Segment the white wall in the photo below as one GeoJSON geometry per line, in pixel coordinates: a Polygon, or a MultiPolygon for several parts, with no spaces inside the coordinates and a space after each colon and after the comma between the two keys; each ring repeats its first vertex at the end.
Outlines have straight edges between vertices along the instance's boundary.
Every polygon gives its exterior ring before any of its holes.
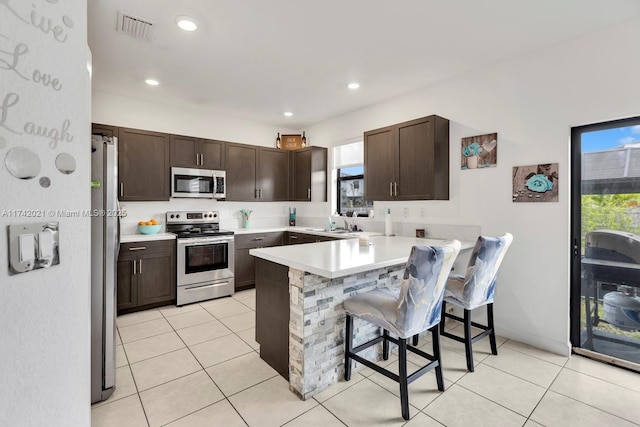
{"type": "Polygon", "coordinates": [[[427,209],[427,222],[437,223],[480,225],[484,234],[495,235],[509,231],[516,237],[501,270],[495,308],[497,330],[502,335],[563,354],[569,353],[569,300],[570,126],[640,115],[640,87],[637,76],[640,64],[640,20],[635,20],[507,62],[483,68],[470,75],[454,79],[308,128],[306,133],[313,136],[316,143],[326,146],[361,135],[364,131],[436,113],[451,120],[451,201],[375,203],[376,216],[385,208],[391,207],[397,221],[417,221],[421,207],[427,209]],[[512,166],[559,162],[559,202],[542,204],[512,203],[511,198],[512,166]],[[460,137],[498,132],[498,166],[494,169],[460,171],[460,137]],[[410,209],[409,219],[402,216],[405,205],[410,209]]]}
{"type": "Polygon", "coordinates": [[[42,209],[90,209],[90,115],[90,87],[87,66],[89,55],[87,44],[86,0],[55,1],[49,0],[5,0],[0,3],[0,51],[11,52],[22,43],[29,49],[18,57],[14,71],[5,65],[13,63],[13,56],[0,52],[0,106],[9,93],[17,94],[20,101],[0,114],[0,209],[0,358],[0,424],[8,426],[90,426],[90,320],[89,219],[67,218],[54,218],[45,213],[45,218],[27,217],[14,210],[30,210],[36,214],[42,209]],[[60,265],[13,276],[9,276],[7,225],[59,221],[60,265]],[[36,179],[21,180],[12,176],[5,166],[5,155],[14,147],[25,147],[38,154],[43,166],[36,179]],[[25,123],[31,122],[49,129],[60,129],[65,120],[69,120],[68,134],[74,138],[71,142],[64,141],[54,148],[49,147],[50,138],[24,134],[25,123]],[[76,158],[77,170],[72,175],[62,175],[54,165],[56,156],[63,152],[69,153],[76,158]],[[49,74],[63,85],[59,91],[33,81],[34,70],[49,74]],[[42,21],[60,29],[55,32],[46,32],[32,25],[32,18],[37,23],[42,21]],[[52,182],[49,188],[41,187],[38,180],[48,176],[52,182]]]}
{"type": "Polygon", "coordinates": [[[200,110],[190,110],[172,106],[169,100],[165,105],[134,98],[125,97],[111,93],[96,90],[92,92],[92,121],[96,123],[190,136],[256,145],[274,147],[277,133],[293,133],[293,129],[286,129],[215,114],[200,110]]]}

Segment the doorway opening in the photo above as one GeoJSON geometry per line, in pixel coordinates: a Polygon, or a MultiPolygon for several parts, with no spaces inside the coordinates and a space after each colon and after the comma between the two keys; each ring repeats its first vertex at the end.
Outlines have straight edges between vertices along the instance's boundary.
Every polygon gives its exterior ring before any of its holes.
{"type": "Polygon", "coordinates": [[[575,351],[640,371],[640,117],[631,118],[573,128],[571,136],[572,164],[571,236],[573,252],[571,274],[571,341],[575,351]]]}

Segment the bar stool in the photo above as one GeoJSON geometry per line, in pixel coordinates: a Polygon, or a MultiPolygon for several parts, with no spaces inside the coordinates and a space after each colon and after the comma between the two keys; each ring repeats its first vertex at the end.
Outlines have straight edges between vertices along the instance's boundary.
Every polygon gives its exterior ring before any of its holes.
{"type": "Polygon", "coordinates": [[[442,308],[442,314],[444,318],[450,318],[463,323],[465,336],[461,337],[445,331],[445,322],[440,322],[440,335],[456,340],[465,344],[465,349],[468,371],[474,372],[472,344],[488,335],[490,340],[492,354],[497,355],[497,351],[493,315],[493,306],[497,274],[501,263],[514,238],[509,232],[501,237],[491,237],[479,236],[469,261],[465,276],[455,275],[450,276],[447,281],[442,308]],[[471,321],[471,310],[484,305],[487,307],[487,326],[471,321]],[[464,318],[445,312],[447,302],[464,309],[464,318]],[[484,330],[476,336],[472,336],[471,326],[484,330]]]}
{"type": "Polygon", "coordinates": [[[402,415],[405,420],[409,419],[408,385],[430,370],[435,369],[438,389],[444,392],[439,346],[438,327],[441,317],[441,305],[447,277],[461,246],[460,241],[454,240],[439,246],[413,246],[404,273],[400,288],[381,288],[354,296],[343,303],[346,313],[345,348],[345,380],[349,381],[351,376],[351,359],[357,361],[399,383],[402,415]],[[398,345],[399,363],[399,375],[395,374],[358,355],[359,352],[380,342],[383,342],[383,360],[389,360],[389,342],[398,345]],[[382,335],[354,348],[353,347],[353,317],[357,317],[384,329],[382,335]],[[431,355],[407,344],[407,338],[430,329],[433,339],[433,354],[431,355]],[[407,350],[419,355],[431,362],[409,375],[407,375],[407,350]],[[390,332],[397,336],[397,339],[390,336],[390,332]]]}

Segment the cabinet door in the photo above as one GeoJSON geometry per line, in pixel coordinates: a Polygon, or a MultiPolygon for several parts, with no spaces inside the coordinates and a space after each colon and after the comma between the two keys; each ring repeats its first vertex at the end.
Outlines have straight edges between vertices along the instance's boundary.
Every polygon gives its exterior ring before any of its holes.
{"type": "Polygon", "coordinates": [[[312,153],[310,149],[302,149],[293,152],[293,193],[292,197],[293,201],[311,201],[311,159],[312,153]]]}
{"type": "Polygon", "coordinates": [[[258,179],[259,201],[287,201],[289,198],[289,152],[281,150],[268,148],[261,148],[259,151],[258,164],[258,179]]]}
{"type": "Polygon", "coordinates": [[[256,176],[257,154],[257,147],[248,145],[227,143],[225,161],[227,171],[226,175],[227,185],[226,201],[256,201],[256,176]]]}
{"type": "Polygon", "coordinates": [[[201,148],[200,150],[202,162],[201,167],[205,169],[218,170],[224,170],[224,142],[212,140],[201,140],[201,148]]]}
{"type": "Polygon", "coordinates": [[[432,116],[400,124],[397,132],[397,157],[398,161],[397,174],[397,192],[394,188],[394,194],[398,200],[408,200],[433,199],[434,173],[434,125],[432,116]]]}
{"type": "Polygon", "coordinates": [[[103,135],[107,137],[111,137],[118,136],[117,129],[117,127],[106,125],[92,123],[92,134],[96,134],[103,135]]]}
{"type": "Polygon", "coordinates": [[[137,301],[139,306],[163,302],[171,302],[175,301],[176,292],[175,279],[175,258],[170,254],[166,253],[148,252],[150,253],[139,254],[137,280],[137,301]]]}
{"type": "Polygon", "coordinates": [[[137,288],[136,283],[137,275],[134,275],[137,271],[136,257],[120,256],[117,262],[117,309],[119,313],[123,310],[134,308],[137,304],[137,297],[136,292],[137,288]]]}
{"type": "Polygon", "coordinates": [[[370,200],[393,200],[393,184],[395,181],[395,163],[396,161],[395,138],[392,126],[364,133],[364,171],[365,199],[370,200]]]}
{"type": "Polygon", "coordinates": [[[170,142],[171,153],[170,158],[172,167],[195,168],[199,167],[200,160],[198,148],[199,144],[198,138],[174,135],[171,135],[170,142]]]}
{"type": "Polygon", "coordinates": [[[119,128],[118,134],[119,138],[118,143],[119,197],[120,201],[169,201],[169,158],[170,152],[169,135],[161,133],[131,129],[119,128]]]}
{"type": "Polygon", "coordinates": [[[250,248],[244,249],[236,249],[235,252],[235,271],[234,271],[235,287],[236,292],[237,291],[255,286],[255,258],[249,254],[250,248]]]}

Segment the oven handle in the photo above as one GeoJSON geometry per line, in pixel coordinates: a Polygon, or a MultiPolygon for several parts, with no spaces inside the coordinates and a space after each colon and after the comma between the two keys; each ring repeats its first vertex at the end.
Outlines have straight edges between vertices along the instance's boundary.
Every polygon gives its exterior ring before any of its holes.
{"type": "Polygon", "coordinates": [[[178,246],[193,246],[213,244],[222,243],[232,243],[234,240],[233,236],[230,238],[202,239],[195,238],[193,239],[178,239],[178,246]]]}
{"type": "Polygon", "coordinates": [[[222,285],[226,285],[230,282],[217,282],[219,283],[210,284],[185,287],[184,288],[185,291],[196,290],[200,290],[204,289],[211,288],[222,285]]]}

